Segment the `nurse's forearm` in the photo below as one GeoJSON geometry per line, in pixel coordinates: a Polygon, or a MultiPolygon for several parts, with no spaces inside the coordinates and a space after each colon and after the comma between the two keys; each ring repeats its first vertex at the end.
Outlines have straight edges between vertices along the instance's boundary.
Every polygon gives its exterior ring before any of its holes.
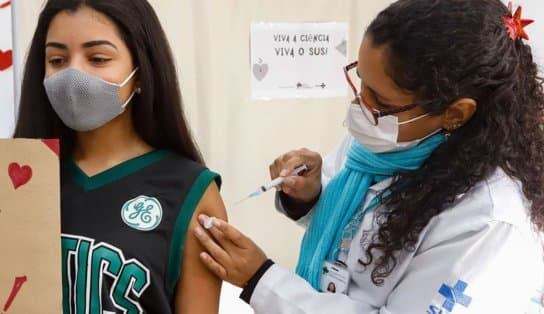
{"type": "MultiPolygon", "coordinates": [[[[375,314],[379,313],[379,309],[375,309],[371,305],[352,299],[346,295],[340,294],[321,293],[312,288],[305,280],[286,269],[283,268],[276,264],[268,265],[267,269],[254,286],[252,295],[246,294],[250,284],[255,278],[252,278],[244,290],[241,297],[244,301],[248,302],[257,314],[328,314],[332,313],[353,314],[375,314]]],[[[266,262],[262,267],[266,267],[266,262]]]]}

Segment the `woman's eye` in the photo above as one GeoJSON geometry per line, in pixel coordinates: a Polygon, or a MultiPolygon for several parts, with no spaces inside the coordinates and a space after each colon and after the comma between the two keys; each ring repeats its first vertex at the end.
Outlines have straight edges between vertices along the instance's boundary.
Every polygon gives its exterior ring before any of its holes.
{"type": "Polygon", "coordinates": [[[48,63],[54,66],[62,66],[64,63],[66,61],[62,58],[53,58],[48,60],[48,63]]]}
{"type": "Polygon", "coordinates": [[[93,64],[100,65],[104,64],[111,60],[111,58],[101,57],[93,57],[89,59],[93,64]]]}

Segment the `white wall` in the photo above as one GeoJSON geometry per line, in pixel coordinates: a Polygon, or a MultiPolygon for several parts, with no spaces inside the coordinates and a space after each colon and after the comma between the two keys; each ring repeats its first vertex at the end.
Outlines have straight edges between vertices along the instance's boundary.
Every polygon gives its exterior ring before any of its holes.
{"type": "MultiPolygon", "coordinates": [[[[538,65],[544,66],[544,1],[540,0],[513,0],[514,6],[514,11],[518,5],[522,5],[523,9],[523,17],[529,19],[535,20],[536,21],[525,29],[529,35],[530,39],[530,44],[534,51],[538,65]]],[[[504,0],[502,1],[508,4],[508,1],[504,0]]]]}

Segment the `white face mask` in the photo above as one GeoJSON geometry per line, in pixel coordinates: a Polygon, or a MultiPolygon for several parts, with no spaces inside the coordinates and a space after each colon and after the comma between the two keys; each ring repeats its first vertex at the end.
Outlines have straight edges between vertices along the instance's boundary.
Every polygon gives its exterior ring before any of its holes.
{"type": "MultiPolygon", "coordinates": [[[[440,129],[420,139],[406,142],[397,142],[399,131],[399,125],[408,124],[430,115],[427,113],[403,122],[398,122],[398,118],[393,115],[389,115],[378,118],[378,125],[374,125],[366,118],[361,109],[361,106],[357,104],[350,104],[345,122],[345,124],[348,128],[349,132],[357,139],[359,143],[375,153],[379,153],[401,151],[414,147],[429,137],[439,132],[440,129]]],[[[362,106],[364,110],[368,110],[366,107],[362,106]]]]}

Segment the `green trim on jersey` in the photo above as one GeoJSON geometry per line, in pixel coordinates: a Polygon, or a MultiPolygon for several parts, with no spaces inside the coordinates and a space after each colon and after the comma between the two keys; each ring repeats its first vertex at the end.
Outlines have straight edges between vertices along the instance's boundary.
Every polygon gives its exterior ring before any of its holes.
{"type": "Polygon", "coordinates": [[[90,177],[72,160],[70,160],[70,170],[72,177],[77,185],[85,191],[93,190],[114,182],[135,172],[169,156],[171,153],[165,150],[155,150],[121,163],[96,175],[90,177]]]}
{"type": "Polygon", "coordinates": [[[198,204],[204,193],[214,179],[220,188],[221,183],[221,179],[219,175],[207,169],[204,169],[197,178],[188,193],[182,206],[172,234],[167,272],[167,290],[170,295],[173,295],[180,276],[182,259],[186,236],[191,219],[198,204]]]}

